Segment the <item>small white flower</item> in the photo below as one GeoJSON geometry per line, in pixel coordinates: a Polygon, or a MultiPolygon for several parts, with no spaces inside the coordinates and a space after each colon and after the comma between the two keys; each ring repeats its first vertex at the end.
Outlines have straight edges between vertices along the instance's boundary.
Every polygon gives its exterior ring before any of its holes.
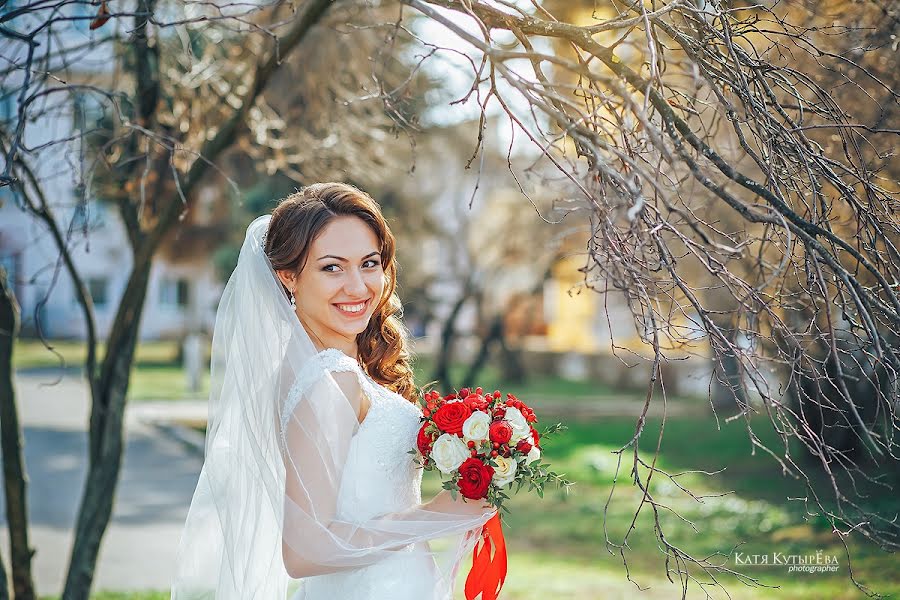
{"type": "Polygon", "coordinates": [[[432,449],[431,456],[439,470],[445,474],[450,474],[457,469],[470,456],[470,452],[466,444],[457,436],[453,434],[443,433],[434,443],[432,449]]]}
{"type": "Polygon", "coordinates": [[[497,465],[494,469],[494,473],[492,479],[493,483],[499,488],[504,486],[514,481],[517,469],[517,462],[512,458],[506,458],[502,456],[497,456],[492,459],[497,465]]]}
{"type": "Polygon", "coordinates": [[[524,416],[518,408],[510,407],[506,409],[504,419],[509,422],[512,429],[512,437],[509,446],[513,446],[521,440],[530,436],[531,430],[530,426],[524,416]]]}
{"type": "Polygon", "coordinates": [[[462,427],[462,431],[465,442],[474,441],[479,442],[488,439],[491,420],[491,416],[484,412],[480,411],[474,411],[471,416],[467,418],[462,427]]]}

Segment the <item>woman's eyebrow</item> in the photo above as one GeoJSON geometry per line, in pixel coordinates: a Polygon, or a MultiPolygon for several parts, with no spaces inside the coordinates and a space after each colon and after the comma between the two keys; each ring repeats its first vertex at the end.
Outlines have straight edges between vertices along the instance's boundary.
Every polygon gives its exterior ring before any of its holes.
{"type": "MultiPolygon", "coordinates": [[[[318,260],[329,259],[327,258],[335,259],[342,262],[348,262],[345,258],[333,255],[326,255],[319,258],[318,260]]],[[[364,260],[372,256],[381,254],[379,252],[375,251],[361,258],[364,260]]]]}

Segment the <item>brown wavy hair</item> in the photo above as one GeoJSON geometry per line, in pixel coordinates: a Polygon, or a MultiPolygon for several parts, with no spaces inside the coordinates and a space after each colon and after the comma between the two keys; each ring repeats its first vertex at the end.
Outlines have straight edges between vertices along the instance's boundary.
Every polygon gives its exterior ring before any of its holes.
{"type": "MultiPolygon", "coordinates": [[[[396,292],[396,275],[398,266],[395,257],[395,239],[377,203],[370,195],[349,184],[336,182],[325,182],[308,185],[281,200],[273,211],[265,242],[265,251],[274,270],[290,270],[299,274],[306,264],[312,243],[322,232],[328,223],[338,216],[356,216],[368,224],[379,240],[385,279],[384,291],[376,306],[366,329],[356,337],[360,361],[373,379],[412,402],[417,402],[420,391],[415,385],[410,356],[407,348],[408,332],[402,321],[402,304],[396,292]]],[[[282,286],[286,295],[290,292],[282,286]]]]}

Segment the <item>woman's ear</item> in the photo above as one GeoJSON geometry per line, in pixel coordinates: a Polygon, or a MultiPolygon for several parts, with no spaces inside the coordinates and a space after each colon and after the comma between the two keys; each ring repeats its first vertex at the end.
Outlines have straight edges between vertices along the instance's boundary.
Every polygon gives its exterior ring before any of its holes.
{"type": "Polygon", "coordinates": [[[284,286],[289,290],[293,291],[295,287],[296,273],[289,270],[276,270],[276,274],[284,286]]]}

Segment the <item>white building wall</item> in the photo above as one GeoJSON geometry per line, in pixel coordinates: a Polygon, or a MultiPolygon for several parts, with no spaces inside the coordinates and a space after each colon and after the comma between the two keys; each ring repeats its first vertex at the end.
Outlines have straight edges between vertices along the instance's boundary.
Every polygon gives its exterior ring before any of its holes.
{"type": "MultiPolygon", "coordinates": [[[[36,313],[40,317],[43,334],[51,338],[83,338],[86,332],[82,310],[77,302],[74,286],[59,258],[58,250],[45,225],[19,208],[6,190],[0,210],[0,260],[5,266],[14,265],[15,271],[13,287],[22,310],[23,334],[33,335],[37,332],[36,313]]],[[[223,286],[216,280],[213,266],[206,256],[191,262],[173,265],[157,259],[152,267],[140,329],[140,339],[178,338],[194,328],[211,333],[214,324],[215,310],[223,286]],[[186,290],[180,301],[177,291],[179,279],[186,290]]],[[[69,246],[76,268],[95,296],[95,321],[98,334],[105,337],[113,323],[116,309],[126,287],[132,264],[131,251],[124,228],[115,212],[91,202],[92,221],[96,224],[86,237],[76,231],[69,246]]],[[[56,216],[62,224],[70,218],[63,213],[56,216]]]]}
{"type": "MultiPolygon", "coordinates": [[[[76,125],[91,128],[104,109],[110,110],[108,100],[88,87],[96,82],[101,90],[112,74],[114,51],[112,43],[86,47],[91,40],[107,37],[118,27],[126,36],[127,23],[114,18],[97,31],[89,31],[90,19],[96,14],[97,6],[81,3],[63,6],[59,14],[79,18],[54,29],[53,49],[81,47],[76,59],[54,60],[51,67],[64,74],[71,87],[47,95],[45,101],[28,112],[40,118],[26,121],[23,147],[34,150],[28,157],[55,218],[65,236],[78,273],[94,292],[97,333],[105,338],[115,318],[115,312],[124,291],[132,264],[131,247],[117,212],[97,202],[88,200],[86,216],[74,214],[90,169],[78,139],[76,125]],[[84,218],[89,225],[85,233],[84,218]]],[[[22,310],[23,334],[35,335],[39,323],[44,335],[53,338],[83,338],[86,332],[82,310],[77,302],[73,284],[59,258],[58,248],[45,224],[24,210],[8,187],[0,189],[0,262],[14,273],[13,289],[22,310]]],[[[222,286],[215,281],[214,267],[206,256],[193,262],[174,266],[157,259],[152,268],[140,329],[141,338],[178,337],[194,326],[212,332],[215,309],[222,286]],[[179,304],[171,292],[180,278],[187,287],[187,304],[179,304]]],[[[0,84],[0,117],[7,129],[18,121],[18,88],[23,84],[24,70],[13,71],[0,84]]],[[[0,40],[0,55],[23,62],[27,47],[11,37],[0,40]]],[[[26,30],[46,14],[13,18],[7,26],[26,30]]],[[[10,0],[5,8],[11,10],[22,2],[10,0]]],[[[0,170],[5,167],[0,157],[0,170]]]]}

